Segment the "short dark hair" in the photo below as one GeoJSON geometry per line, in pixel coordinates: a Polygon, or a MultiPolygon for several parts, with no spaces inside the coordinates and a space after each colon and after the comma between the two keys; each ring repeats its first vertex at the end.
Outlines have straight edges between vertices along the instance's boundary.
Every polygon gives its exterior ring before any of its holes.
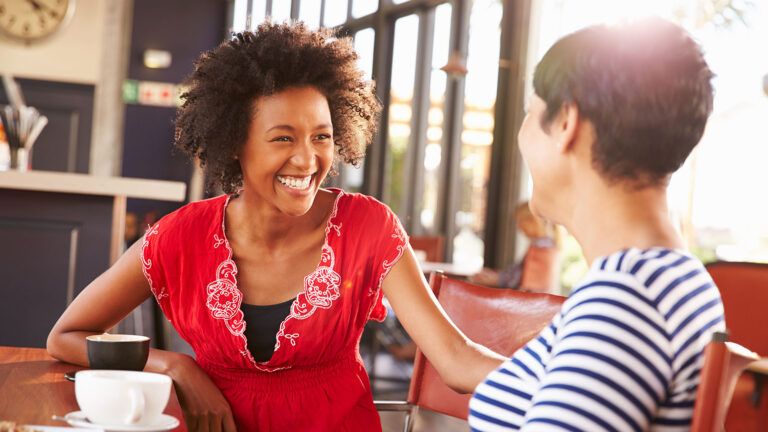
{"type": "Polygon", "coordinates": [[[177,112],[175,145],[190,155],[199,158],[210,183],[218,183],[226,193],[235,193],[242,185],[242,171],[235,157],[247,138],[256,98],[277,93],[290,87],[309,86],[315,87],[327,98],[334,128],[334,141],[339,155],[346,163],[357,164],[363,158],[366,146],[375,134],[380,106],[371,81],[365,79],[357,64],[358,57],[349,38],[338,37],[332,29],[310,30],[302,22],[275,23],[265,22],[252,32],[248,31],[236,34],[213,50],[203,53],[196,63],[194,71],[186,80],[188,90],[182,94],[183,104],[177,112]]]}
{"type": "Polygon", "coordinates": [[[659,18],[648,18],[618,26],[596,25],[575,32],[560,39],[549,49],[536,68],[533,82],[535,93],[546,102],[546,111],[542,118],[542,126],[547,127],[566,102],[577,104],[581,115],[593,123],[596,133],[596,139],[592,149],[592,165],[609,181],[628,180],[641,186],[661,184],[680,167],[701,138],[713,104],[712,73],[705,60],[700,46],[679,26],[659,18]]]}

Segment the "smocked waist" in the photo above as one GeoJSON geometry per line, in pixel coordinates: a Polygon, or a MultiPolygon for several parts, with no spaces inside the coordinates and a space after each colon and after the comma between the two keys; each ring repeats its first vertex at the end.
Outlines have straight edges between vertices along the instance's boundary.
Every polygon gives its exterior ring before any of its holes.
{"type": "Polygon", "coordinates": [[[356,377],[361,373],[365,374],[363,366],[356,353],[352,353],[317,365],[298,365],[270,372],[254,369],[231,368],[201,359],[196,360],[200,367],[218,384],[234,384],[238,387],[245,389],[268,391],[294,391],[322,385],[330,381],[337,380],[345,375],[356,377]]]}

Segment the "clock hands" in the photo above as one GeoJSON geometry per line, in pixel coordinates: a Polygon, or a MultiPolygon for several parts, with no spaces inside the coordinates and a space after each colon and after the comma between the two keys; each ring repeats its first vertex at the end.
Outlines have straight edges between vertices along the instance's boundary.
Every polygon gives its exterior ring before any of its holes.
{"type": "Polygon", "coordinates": [[[38,0],[25,0],[32,5],[33,9],[37,12],[44,12],[44,9],[48,11],[48,12],[52,18],[59,18],[58,12],[49,6],[43,3],[38,0]]]}

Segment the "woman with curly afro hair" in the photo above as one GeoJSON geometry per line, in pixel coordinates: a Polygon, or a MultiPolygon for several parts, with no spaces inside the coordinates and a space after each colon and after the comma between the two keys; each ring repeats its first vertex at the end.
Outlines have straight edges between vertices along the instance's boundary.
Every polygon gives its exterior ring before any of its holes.
{"type": "Polygon", "coordinates": [[[168,374],[173,379],[190,430],[259,431],[373,431],[382,430],[357,345],[368,319],[382,320],[387,313],[381,299],[385,293],[404,326],[449,385],[461,392],[471,392],[484,376],[501,364],[504,358],[472,342],[450,323],[426,284],[400,222],[387,206],[368,196],[320,187],[337,162],[358,163],[374,134],[380,108],[371,83],[363,79],[351,41],[328,30],[311,31],[302,23],[273,24],[266,22],[253,32],[244,32],[201,56],[190,78],[177,119],[176,145],[201,162],[209,181],[219,185],[225,194],[208,200],[192,203],[162,218],[112,268],[89,285],[60,318],[49,335],[48,350],[55,358],[87,366],[85,336],[107,330],[151,295],[155,297],[167,319],[195,351],[195,356],[152,349],[145,369],[168,374]]]}

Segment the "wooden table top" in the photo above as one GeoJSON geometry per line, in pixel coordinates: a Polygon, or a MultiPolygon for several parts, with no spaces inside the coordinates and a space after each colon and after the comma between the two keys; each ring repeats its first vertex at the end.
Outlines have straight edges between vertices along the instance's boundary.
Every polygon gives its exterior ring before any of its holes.
{"type": "MultiPolygon", "coordinates": [[[[70,412],[79,410],[75,397],[74,384],[63,377],[65,372],[88,369],[83,367],[57,361],[48,355],[44,349],[32,348],[0,347],[0,420],[13,421],[19,424],[66,426],[63,422],[51,420],[52,415],[63,416],[70,412]]],[[[164,413],[179,419],[180,425],[175,431],[187,432],[183,415],[174,390],[164,413]]]]}

